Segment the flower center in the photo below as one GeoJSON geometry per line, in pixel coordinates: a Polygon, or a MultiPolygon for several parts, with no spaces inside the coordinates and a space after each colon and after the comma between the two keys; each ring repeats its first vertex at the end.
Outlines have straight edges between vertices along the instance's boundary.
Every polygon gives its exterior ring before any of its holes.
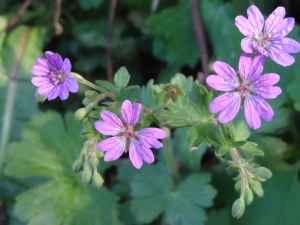
{"type": "Polygon", "coordinates": [[[50,81],[55,85],[58,85],[64,82],[66,78],[66,76],[63,72],[62,70],[54,70],[56,71],[51,71],[50,75],[49,76],[50,81]]]}
{"type": "Polygon", "coordinates": [[[125,137],[131,139],[135,136],[135,132],[134,134],[133,128],[129,127],[125,132],[125,137]]]}
{"type": "Polygon", "coordinates": [[[251,83],[249,81],[245,81],[247,82],[244,82],[237,87],[237,89],[238,89],[241,96],[242,97],[248,96],[252,90],[251,83]]]}
{"type": "Polygon", "coordinates": [[[259,47],[261,47],[266,50],[269,48],[270,44],[271,37],[269,35],[265,34],[261,34],[261,35],[254,37],[254,39],[256,43],[259,47]]]}

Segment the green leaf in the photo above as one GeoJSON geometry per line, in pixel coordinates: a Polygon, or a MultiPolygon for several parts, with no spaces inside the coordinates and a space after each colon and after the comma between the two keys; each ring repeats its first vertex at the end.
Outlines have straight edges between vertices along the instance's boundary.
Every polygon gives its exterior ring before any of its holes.
{"type": "Polygon", "coordinates": [[[235,130],[236,132],[234,134],[234,140],[237,141],[243,141],[247,139],[250,135],[250,130],[249,130],[247,125],[245,121],[239,121],[236,125],[235,130]]]}
{"type": "Polygon", "coordinates": [[[121,88],[118,96],[118,102],[120,105],[126,100],[128,100],[132,102],[130,103],[134,103],[138,101],[140,96],[140,87],[138,86],[132,86],[125,88],[123,87],[121,88]]]}
{"type": "Polygon", "coordinates": [[[264,152],[259,148],[258,148],[256,143],[254,142],[246,142],[245,144],[240,147],[239,148],[246,152],[251,154],[254,155],[263,156],[264,154],[264,152]]]}
{"type": "MultiPolygon", "coordinates": [[[[42,224],[121,224],[117,218],[117,205],[118,197],[103,187],[96,189],[81,183],[80,176],[72,172],[71,168],[73,162],[78,156],[84,140],[78,137],[82,126],[74,120],[72,114],[67,114],[64,122],[62,117],[56,113],[52,112],[40,114],[34,116],[31,123],[25,126],[23,134],[24,140],[20,142],[13,143],[9,148],[5,173],[11,176],[31,177],[41,176],[48,177],[47,182],[40,185],[23,193],[17,197],[17,202],[15,206],[15,213],[20,219],[33,225],[42,224]]],[[[100,160],[99,170],[102,171],[105,166],[103,160],[100,160]]]]}
{"type": "Polygon", "coordinates": [[[219,144],[216,138],[216,128],[214,124],[210,123],[203,123],[201,124],[192,126],[189,128],[188,129],[187,133],[189,136],[188,143],[190,147],[197,147],[204,143],[210,144],[210,145],[214,144],[214,145],[218,146],[219,144]]]}
{"type": "Polygon", "coordinates": [[[200,55],[196,47],[197,45],[193,28],[192,19],[190,13],[190,6],[179,5],[172,7],[168,8],[160,13],[156,13],[147,20],[144,26],[149,29],[150,35],[154,38],[153,43],[153,49],[155,56],[161,59],[166,61],[170,64],[177,66],[181,66],[187,64],[194,65],[200,55]],[[184,55],[186,57],[181,57],[184,55]]]}
{"type": "Polygon", "coordinates": [[[110,91],[118,93],[118,89],[111,83],[109,81],[103,80],[96,80],[95,83],[107,90],[110,91]]]}
{"type": "Polygon", "coordinates": [[[87,10],[91,9],[92,8],[96,8],[100,6],[102,4],[103,0],[77,0],[78,3],[82,9],[87,10]]]}
{"type": "Polygon", "coordinates": [[[163,103],[163,101],[165,93],[158,85],[154,85],[153,83],[154,81],[150,79],[146,86],[143,86],[141,90],[141,97],[140,95],[142,105],[150,109],[154,110],[159,108],[163,103]]]}
{"type": "Polygon", "coordinates": [[[187,129],[181,128],[180,129],[176,129],[174,133],[173,144],[173,149],[177,152],[183,166],[190,170],[195,172],[200,170],[201,160],[202,157],[207,147],[206,145],[202,145],[198,148],[197,149],[189,150],[188,142],[187,129]]]}
{"type": "Polygon", "coordinates": [[[138,222],[143,223],[150,223],[159,216],[159,214],[164,213],[163,217],[166,224],[184,224],[182,225],[202,224],[206,217],[203,207],[208,207],[212,205],[212,199],[216,194],[215,188],[207,184],[211,179],[209,174],[195,174],[188,177],[184,180],[174,189],[171,179],[165,169],[159,165],[154,165],[150,170],[150,166],[144,167],[139,174],[136,175],[132,184],[132,193],[133,199],[131,203],[131,209],[135,214],[138,222]]]}
{"type": "Polygon", "coordinates": [[[126,68],[125,67],[121,67],[117,72],[114,77],[114,83],[118,90],[121,90],[122,87],[126,87],[129,81],[130,77],[130,76],[126,68]]]}

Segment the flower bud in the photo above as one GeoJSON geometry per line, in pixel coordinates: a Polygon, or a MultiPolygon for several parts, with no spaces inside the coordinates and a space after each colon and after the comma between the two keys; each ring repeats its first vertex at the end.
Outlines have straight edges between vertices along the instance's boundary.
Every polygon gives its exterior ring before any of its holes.
{"type": "Polygon", "coordinates": [[[99,160],[97,156],[93,156],[89,158],[89,163],[91,167],[97,166],[96,167],[99,165],[99,160]]]}
{"type": "Polygon", "coordinates": [[[82,166],[83,162],[82,164],[82,159],[78,159],[75,161],[74,162],[72,166],[72,168],[73,172],[78,173],[82,170],[82,166]]]}
{"type": "Polygon", "coordinates": [[[93,100],[88,98],[84,98],[82,102],[82,104],[86,106],[87,105],[88,105],[93,102],[93,100]]]}
{"type": "Polygon", "coordinates": [[[85,108],[81,108],[79,109],[75,112],[74,117],[75,119],[81,122],[83,122],[87,121],[88,117],[87,118],[88,114],[88,112],[85,108]]]}
{"type": "Polygon", "coordinates": [[[260,178],[266,179],[270,179],[272,176],[272,172],[268,169],[264,167],[260,167],[256,169],[255,172],[260,178]]]}
{"type": "Polygon", "coordinates": [[[252,180],[250,183],[250,188],[252,189],[253,193],[260,197],[262,197],[264,195],[264,191],[263,190],[260,182],[252,180]]]}
{"type": "Polygon", "coordinates": [[[101,175],[96,171],[96,173],[95,171],[92,177],[92,185],[97,188],[103,187],[102,186],[104,182],[104,181],[101,175]]]}
{"type": "Polygon", "coordinates": [[[246,187],[244,194],[244,199],[247,205],[251,204],[253,200],[253,194],[252,190],[248,187],[246,187]]]}
{"type": "Polygon", "coordinates": [[[245,208],[245,201],[242,199],[238,199],[233,203],[232,210],[232,216],[237,219],[241,217],[243,215],[245,208]]]}
{"type": "Polygon", "coordinates": [[[85,166],[85,167],[81,175],[82,182],[86,184],[89,184],[91,182],[92,176],[92,172],[90,166],[85,166]]]}
{"type": "Polygon", "coordinates": [[[100,151],[96,151],[96,157],[101,158],[104,156],[104,153],[100,151]]]}
{"type": "Polygon", "coordinates": [[[98,97],[98,93],[97,92],[92,90],[89,90],[85,92],[85,95],[87,98],[94,99],[98,97]]]}
{"type": "Polygon", "coordinates": [[[241,180],[239,180],[235,183],[234,187],[237,192],[239,192],[241,189],[241,180]]]}

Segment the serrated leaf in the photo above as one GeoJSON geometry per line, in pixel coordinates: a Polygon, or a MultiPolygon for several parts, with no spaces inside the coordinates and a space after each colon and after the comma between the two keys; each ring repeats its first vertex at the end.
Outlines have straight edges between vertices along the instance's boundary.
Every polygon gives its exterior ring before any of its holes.
{"type": "Polygon", "coordinates": [[[200,55],[195,47],[197,45],[193,28],[192,21],[190,14],[190,7],[182,5],[178,5],[176,6],[167,8],[167,9],[150,17],[145,23],[145,27],[149,29],[151,35],[154,39],[153,44],[153,50],[155,55],[159,58],[166,61],[170,64],[177,66],[181,66],[185,64],[194,64],[200,55]],[[182,57],[183,54],[186,57],[182,57]]]}
{"type": "Polygon", "coordinates": [[[256,143],[254,142],[246,142],[245,144],[240,147],[239,148],[246,152],[251,154],[254,155],[263,156],[264,154],[264,152],[259,148],[258,148],[256,143]]]}
{"type": "Polygon", "coordinates": [[[203,207],[208,207],[212,205],[212,199],[216,194],[215,188],[207,184],[210,180],[210,175],[206,174],[195,174],[188,177],[184,180],[174,189],[171,179],[163,167],[158,165],[152,166],[151,170],[145,167],[141,171],[141,173],[136,175],[132,185],[133,190],[132,194],[134,198],[131,203],[132,213],[134,211],[138,222],[143,223],[149,223],[155,219],[159,214],[164,213],[163,217],[166,224],[182,224],[187,225],[198,224],[202,224],[206,217],[203,207]]]}
{"type": "Polygon", "coordinates": [[[198,149],[190,150],[189,151],[188,140],[187,129],[181,128],[180,129],[176,129],[174,133],[173,144],[173,148],[177,153],[180,159],[183,166],[190,170],[195,172],[200,170],[201,159],[207,147],[206,145],[201,145],[198,149]]]}
{"type": "Polygon", "coordinates": [[[110,91],[118,93],[118,89],[111,83],[109,81],[103,80],[96,80],[95,83],[107,90],[110,91]]]}
{"type": "Polygon", "coordinates": [[[236,132],[234,134],[234,140],[237,141],[243,141],[247,139],[250,135],[251,134],[245,121],[238,121],[238,123],[236,125],[235,130],[236,132]]]}
{"type": "Polygon", "coordinates": [[[214,144],[214,145],[218,146],[219,144],[216,138],[216,128],[214,124],[210,123],[202,123],[202,124],[191,126],[192,127],[188,128],[187,133],[189,136],[188,143],[190,147],[197,147],[204,143],[210,144],[210,145],[214,144]]]}
{"type": "MultiPolygon", "coordinates": [[[[23,134],[24,140],[20,142],[13,143],[9,148],[5,173],[11,176],[19,176],[24,177],[41,176],[48,177],[47,182],[25,192],[18,196],[15,211],[18,217],[32,225],[49,224],[68,224],[72,225],[81,224],[121,224],[117,217],[117,205],[118,197],[103,187],[96,189],[90,186],[86,186],[81,183],[80,177],[71,170],[72,164],[76,159],[83,145],[84,140],[79,137],[81,125],[74,120],[72,114],[67,114],[64,122],[59,114],[51,112],[35,115],[32,120],[32,123],[25,126],[23,134]]],[[[103,160],[98,167],[101,172],[105,166],[103,160]]]]}
{"type": "Polygon", "coordinates": [[[150,109],[154,110],[161,106],[162,106],[165,93],[161,88],[156,85],[153,84],[154,81],[150,79],[146,86],[143,86],[141,90],[140,96],[142,105],[150,109]]]}
{"type": "Polygon", "coordinates": [[[121,88],[118,96],[118,102],[120,105],[126,100],[130,100],[132,104],[138,101],[140,97],[140,87],[138,86],[131,86],[126,88],[123,87],[121,88]]]}
{"type": "Polygon", "coordinates": [[[119,89],[117,90],[121,90],[122,87],[126,87],[129,81],[130,77],[130,76],[126,68],[125,67],[121,67],[117,72],[114,77],[114,82],[115,86],[119,89]]]}

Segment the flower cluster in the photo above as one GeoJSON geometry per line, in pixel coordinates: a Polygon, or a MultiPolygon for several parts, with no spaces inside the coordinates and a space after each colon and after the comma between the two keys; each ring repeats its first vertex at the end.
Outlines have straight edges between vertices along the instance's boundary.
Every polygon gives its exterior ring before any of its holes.
{"type": "Polygon", "coordinates": [[[264,99],[269,99],[276,98],[281,92],[281,88],[272,85],[277,83],[280,78],[278,74],[272,73],[261,75],[266,57],[270,56],[275,62],[283,66],[288,66],[294,63],[294,58],[288,53],[296,53],[300,51],[300,45],[297,41],[284,37],[290,32],[294,26],[294,18],[284,18],[285,14],[285,8],[279,7],[273,11],[265,22],[263,16],[257,7],[253,5],[247,9],[248,19],[242,16],[237,16],[235,20],[235,24],[246,37],[241,42],[241,47],[244,52],[240,57],[238,72],[236,73],[232,67],[224,62],[217,61],[213,64],[213,68],[217,74],[208,76],[206,80],[208,85],[218,91],[226,91],[226,93],[219,96],[211,102],[209,108],[212,113],[220,113],[218,117],[220,123],[227,123],[234,119],[242,105],[243,106],[246,120],[249,126],[257,130],[261,125],[260,117],[267,121],[271,121],[274,113],[270,105],[264,99]],[[251,53],[257,54],[252,61],[251,53]]]}
{"type": "Polygon", "coordinates": [[[95,126],[96,130],[105,135],[110,135],[114,136],[100,142],[97,147],[100,151],[106,152],[104,156],[104,161],[112,161],[117,159],[125,152],[129,151],[129,157],[134,166],[139,169],[142,165],[144,160],[147,163],[153,163],[154,159],[154,156],[150,148],[160,149],[163,145],[157,139],[164,139],[167,133],[163,130],[158,128],[148,128],[140,129],[137,123],[142,106],[141,104],[137,103],[133,106],[129,100],[125,100],[122,105],[121,110],[122,120],[117,117],[114,113],[106,110],[101,111],[100,116],[104,121],[96,121],[95,126]]]}

